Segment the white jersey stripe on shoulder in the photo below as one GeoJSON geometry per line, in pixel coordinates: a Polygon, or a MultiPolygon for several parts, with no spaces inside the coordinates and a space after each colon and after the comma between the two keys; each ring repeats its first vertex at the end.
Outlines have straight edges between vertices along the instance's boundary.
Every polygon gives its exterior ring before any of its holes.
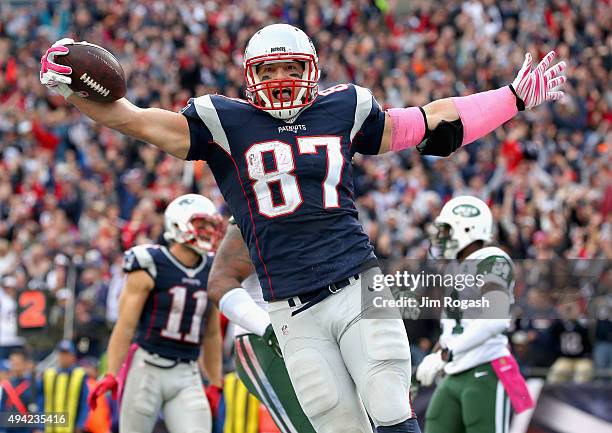
{"type": "Polygon", "coordinates": [[[372,108],[372,95],[368,89],[355,85],[356,97],[357,98],[355,112],[355,117],[353,127],[350,134],[350,140],[352,141],[356,134],[362,127],[365,120],[369,114],[372,108]]]}
{"type": "Polygon", "coordinates": [[[219,116],[210,96],[211,95],[205,95],[194,99],[194,105],[199,116],[210,131],[214,139],[227,153],[231,155],[231,152],[228,140],[225,132],[222,126],[219,116]]]}
{"type": "Polygon", "coordinates": [[[157,273],[155,261],[145,246],[137,246],[132,248],[132,251],[141,268],[146,269],[150,273],[153,278],[156,278],[157,273]]]}

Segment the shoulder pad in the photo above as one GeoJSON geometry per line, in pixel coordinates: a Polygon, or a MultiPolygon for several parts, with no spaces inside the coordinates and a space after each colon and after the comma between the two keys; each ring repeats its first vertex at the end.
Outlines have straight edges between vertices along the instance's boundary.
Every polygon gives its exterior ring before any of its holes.
{"type": "MultiPolygon", "coordinates": [[[[321,96],[321,102],[330,114],[337,118],[352,124],[350,139],[352,140],[362,127],[366,119],[370,114],[375,103],[378,105],[369,89],[353,84],[339,84],[319,92],[319,96],[321,96]],[[333,103],[333,107],[328,106],[333,103]]],[[[376,107],[380,109],[380,104],[376,107]]]]}
{"type": "Polygon", "coordinates": [[[192,102],[196,112],[211,134],[215,142],[225,150],[229,154],[231,154],[227,133],[235,129],[244,127],[255,113],[257,109],[253,107],[247,102],[243,100],[216,95],[205,95],[193,99],[192,102]]]}
{"type": "Polygon", "coordinates": [[[353,128],[352,128],[350,136],[351,141],[363,126],[366,119],[370,114],[376,103],[378,110],[380,110],[380,106],[373,96],[370,90],[366,88],[355,85],[352,85],[355,91],[356,99],[353,128]]]}
{"type": "Polygon", "coordinates": [[[318,97],[325,97],[336,94],[341,95],[342,95],[342,92],[346,92],[346,91],[355,87],[357,87],[355,85],[347,83],[343,83],[328,88],[324,90],[319,91],[318,93],[318,97]]]}
{"type": "Polygon", "coordinates": [[[157,273],[155,261],[152,254],[152,250],[158,246],[150,245],[139,245],[127,250],[124,255],[123,266],[123,271],[127,273],[133,272],[139,270],[146,270],[154,279],[157,273]]]}
{"type": "Polygon", "coordinates": [[[514,264],[511,258],[504,251],[497,247],[486,247],[475,252],[473,257],[468,258],[477,261],[477,274],[482,275],[485,282],[498,284],[510,291],[514,289],[515,279],[514,264]]]}
{"type": "Polygon", "coordinates": [[[210,99],[217,114],[225,128],[229,131],[235,129],[239,129],[245,126],[255,113],[259,112],[259,109],[251,105],[248,101],[237,98],[232,98],[221,95],[210,95],[210,99]]]}

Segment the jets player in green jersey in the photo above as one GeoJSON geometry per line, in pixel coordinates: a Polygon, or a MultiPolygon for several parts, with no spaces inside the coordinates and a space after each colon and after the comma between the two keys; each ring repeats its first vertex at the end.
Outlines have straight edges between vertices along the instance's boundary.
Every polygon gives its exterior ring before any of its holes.
{"type": "Polygon", "coordinates": [[[432,241],[432,250],[441,257],[452,260],[445,273],[478,275],[479,284],[460,290],[452,289],[445,295],[460,300],[487,298],[490,308],[469,309],[449,308],[444,311],[441,321],[442,333],[438,344],[439,350],[426,356],[417,369],[416,378],[425,386],[431,385],[438,374],[443,371],[446,375],[435,391],[426,414],[425,433],[507,433],[510,411],[509,396],[517,393],[506,391],[507,382],[520,382],[518,397],[530,401],[524,382],[508,349],[508,340],[504,333],[509,325],[509,308],[513,301],[514,266],[511,258],[500,248],[488,245],[492,237],[493,221],[491,211],[483,201],[473,196],[459,196],[447,202],[435,221],[436,234],[432,241]]]}

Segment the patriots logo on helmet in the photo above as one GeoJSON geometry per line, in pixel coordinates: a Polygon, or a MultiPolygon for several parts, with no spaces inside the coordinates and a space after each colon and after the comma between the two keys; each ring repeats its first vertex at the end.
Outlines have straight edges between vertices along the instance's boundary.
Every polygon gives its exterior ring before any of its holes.
{"type": "Polygon", "coordinates": [[[180,206],[191,205],[194,201],[194,199],[190,198],[186,198],[178,202],[179,207],[180,206]]]}

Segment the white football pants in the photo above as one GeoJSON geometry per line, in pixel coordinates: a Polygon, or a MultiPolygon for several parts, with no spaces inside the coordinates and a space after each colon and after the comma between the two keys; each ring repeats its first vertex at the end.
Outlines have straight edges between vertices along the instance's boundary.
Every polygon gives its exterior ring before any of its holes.
{"type": "Polygon", "coordinates": [[[175,362],[162,358],[139,348],[135,353],[128,373],[121,404],[120,419],[120,433],[151,433],[158,419],[160,410],[163,411],[164,419],[167,429],[172,433],[210,433],[212,428],[211,411],[203,387],[201,376],[196,362],[186,363],[180,363],[170,368],[160,368],[146,363],[146,361],[162,366],[170,366],[175,362]]]}
{"type": "Polygon", "coordinates": [[[317,304],[291,317],[291,312],[300,308],[300,301],[296,298],[292,298],[297,305],[291,308],[286,300],[269,303],[269,314],[284,357],[285,362],[299,401],[305,413],[318,433],[372,433],[366,411],[377,425],[394,425],[414,416],[409,397],[411,370],[410,350],[406,331],[402,319],[361,319],[361,281],[372,281],[372,274],[380,273],[378,267],[362,272],[359,279],[351,278],[351,284],[317,304]]]}

